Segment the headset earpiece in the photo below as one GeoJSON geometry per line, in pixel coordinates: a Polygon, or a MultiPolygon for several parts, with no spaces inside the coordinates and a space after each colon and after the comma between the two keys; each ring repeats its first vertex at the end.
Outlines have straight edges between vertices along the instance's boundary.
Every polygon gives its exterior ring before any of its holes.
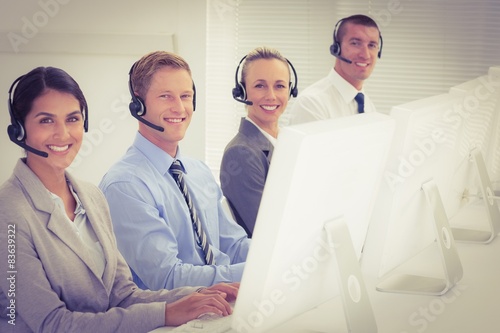
{"type": "Polygon", "coordinates": [[[145,113],[146,110],[141,98],[135,95],[131,95],[133,96],[131,101],[129,105],[129,109],[131,113],[136,115],[139,116],[144,116],[146,112],[145,113]]]}
{"type": "Polygon", "coordinates": [[[232,90],[232,95],[235,99],[239,98],[243,100],[247,99],[246,98],[246,92],[245,88],[242,83],[238,82],[235,84],[237,84],[232,90]]]}
{"type": "Polygon", "coordinates": [[[8,135],[11,140],[12,141],[16,141],[20,142],[24,141],[25,137],[25,133],[24,128],[20,123],[16,121],[16,123],[8,125],[7,131],[8,135]]]}
{"type": "Polygon", "coordinates": [[[87,132],[88,132],[88,126],[89,128],[88,121],[88,105],[84,105],[83,115],[84,125],[84,131],[87,132]]]}
{"type": "Polygon", "coordinates": [[[290,91],[289,96],[292,97],[296,98],[298,95],[298,77],[295,69],[291,62],[287,59],[286,60],[292,70],[294,78],[294,83],[292,86],[292,82],[289,82],[290,87],[290,91]]]}
{"type": "Polygon", "coordinates": [[[378,57],[380,60],[382,53],[383,43],[383,39],[381,34],[379,33],[380,46],[379,47],[378,57]]]}
{"type": "Polygon", "coordinates": [[[196,109],[196,87],[193,79],[193,86],[192,84],[193,94],[193,113],[196,109]]]}
{"type": "Polygon", "coordinates": [[[19,120],[15,115],[14,111],[12,95],[16,85],[18,84],[25,75],[22,75],[14,81],[9,89],[8,94],[9,94],[8,107],[11,120],[11,124],[9,125],[7,129],[9,137],[13,142],[23,142],[25,138],[26,133],[22,124],[19,120]]]}
{"type": "Polygon", "coordinates": [[[330,53],[334,56],[340,56],[340,44],[338,42],[334,42],[330,47],[330,53]]]}
{"type": "Polygon", "coordinates": [[[290,96],[296,98],[298,95],[298,91],[297,87],[293,86],[292,88],[292,82],[289,82],[291,88],[290,89],[290,96]]]}
{"type": "Polygon", "coordinates": [[[239,79],[240,69],[241,65],[246,58],[247,57],[246,55],[240,60],[235,73],[235,86],[232,90],[232,95],[235,100],[242,102],[242,101],[246,101],[246,91],[244,86],[240,80],[239,79]]]}
{"type": "Polygon", "coordinates": [[[337,37],[338,29],[344,20],[345,18],[341,19],[336,23],[336,24],[334,28],[333,37],[333,43],[330,47],[330,52],[333,56],[338,57],[340,56],[341,52],[341,47],[339,42],[338,41],[337,37]]]}
{"type": "Polygon", "coordinates": [[[129,72],[129,80],[128,84],[129,90],[131,97],[131,101],[129,105],[129,109],[131,113],[134,117],[138,116],[141,117],[145,115],[146,113],[146,109],[144,104],[141,98],[135,94],[133,87],[132,81],[132,77],[133,71],[136,65],[136,63],[134,63],[131,68],[129,72]]]}

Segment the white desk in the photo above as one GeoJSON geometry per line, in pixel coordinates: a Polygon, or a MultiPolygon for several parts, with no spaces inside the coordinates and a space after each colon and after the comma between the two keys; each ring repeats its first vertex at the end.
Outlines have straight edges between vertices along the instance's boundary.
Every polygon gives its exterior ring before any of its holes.
{"type": "Polygon", "coordinates": [[[498,237],[489,245],[457,243],[457,249],[461,259],[464,273],[462,280],[451,290],[442,296],[428,296],[384,293],[374,290],[376,279],[365,277],[365,282],[370,290],[370,297],[380,333],[412,333],[416,332],[439,333],[470,333],[474,332],[491,333],[500,332],[500,241],[498,237]]]}
{"type": "MultiPolygon", "coordinates": [[[[464,274],[462,280],[452,289],[442,296],[430,296],[379,292],[375,289],[378,279],[365,275],[365,283],[368,290],[374,314],[377,322],[379,333],[471,333],[475,332],[488,333],[500,333],[500,240],[498,236],[493,242],[487,245],[457,243],[458,252],[461,258],[464,274]]],[[[307,332],[304,328],[309,327],[311,332],[345,332],[342,315],[332,319],[333,314],[342,311],[338,298],[303,315],[284,325],[281,329],[276,331],[280,333],[307,332]],[[333,331],[331,325],[334,319],[336,325],[333,331]]]]}
{"type": "MultiPolygon", "coordinates": [[[[489,245],[457,243],[457,247],[462,263],[464,274],[462,280],[451,290],[442,296],[429,296],[378,292],[374,289],[378,279],[365,273],[365,283],[368,290],[373,310],[378,326],[379,333],[471,333],[475,332],[488,333],[500,333],[500,237],[496,237],[489,245]]],[[[275,333],[322,332],[345,332],[345,323],[339,297],[296,318],[272,332],[275,333]]],[[[170,328],[162,328],[152,331],[156,333],[169,332],[170,328]]]]}

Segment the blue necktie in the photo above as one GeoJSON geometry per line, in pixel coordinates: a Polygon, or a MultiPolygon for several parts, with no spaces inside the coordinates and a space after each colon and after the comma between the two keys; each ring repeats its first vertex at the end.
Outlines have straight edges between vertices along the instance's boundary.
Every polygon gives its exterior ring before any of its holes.
{"type": "Polygon", "coordinates": [[[358,113],[364,113],[364,97],[363,93],[359,93],[355,96],[354,100],[355,99],[358,105],[358,113]]]}
{"type": "Polygon", "coordinates": [[[176,182],[184,197],[189,209],[193,227],[197,237],[197,242],[202,249],[205,255],[205,260],[206,264],[213,265],[215,264],[215,259],[213,253],[207,240],[206,234],[203,229],[192,201],[185,182],[183,176],[183,171],[179,161],[175,160],[172,164],[169,170],[176,182]]]}

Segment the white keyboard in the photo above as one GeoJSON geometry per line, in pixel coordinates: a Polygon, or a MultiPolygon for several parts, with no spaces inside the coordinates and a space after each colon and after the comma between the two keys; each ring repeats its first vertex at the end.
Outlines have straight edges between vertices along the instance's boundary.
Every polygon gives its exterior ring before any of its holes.
{"type": "Polygon", "coordinates": [[[218,333],[225,333],[234,332],[231,327],[232,317],[231,315],[222,317],[218,315],[206,314],[199,318],[190,321],[183,325],[179,326],[171,331],[179,333],[181,332],[190,333],[203,332],[218,333]]]}

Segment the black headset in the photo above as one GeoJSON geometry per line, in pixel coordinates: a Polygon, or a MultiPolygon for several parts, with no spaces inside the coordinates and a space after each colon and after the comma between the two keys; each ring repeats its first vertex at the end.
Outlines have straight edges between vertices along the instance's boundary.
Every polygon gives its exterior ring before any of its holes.
{"type": "MultiPolygon", "coordinates": [[[[144,102],[140,97],[135,94],[132,82],[132,75],[136,65],[137,65],[137,62],[132,65],[132,66],[129,72],[129,80],[128,84],[131,97],[131,101],[129,105],[129,109],[133,117],[144,123],[149,126],[155,129],[163,132],[164,128],[153,124],[142,118],[146,113],[146,107],[144,102]]],[[[196,88],[193,80],[193,87],[192,85],[193,93],[193,112],[196,108],[196,88]]]]}
{"type": "MultiPolygon", "coordinates": [[[[27,75],[22,75],[14,81],[9,89],[8,94],[8,106],[11,122],[11,123],[7,128],[8,135],[11,141],[18,145],[27,150],[43,157],[48,157],[47,153],[26,145],[25,141],[26,137],[26,132],[23,125],[21,120],[16,117],[14,110],[13,101],[13,97],[15,89],[19,83],[27,75]]],[[[84,104],[83,112],[84,124],[84,128],[85,132],[88,132],[88,106],[84,104]]]]}
{"type": "Polygon", "coordinates": [[[26,134],[25,130],[22,123],[15,115],[12,97],[14,93],[15,88],[20,81],[24,78],[24,75],[16,79],[12,84],[8,92],[9,97],[8,102],[8,106],[11,122],[7,129],[9,137],[14,143],[19,142],[24,142],[26,134]]]}
{"type": "MultiPolygon", "coordinates": [[[[252,102],[246,100],[247,96],[245,87],[243,83],[239,80],[240,72],[240,67],[247,57],[246,54],[240,61],[237,67],[235,74],[235,86],[232,90],[232,95],[235,100],[239,102],[243,103],[247,105],[252,105],[252,102]]],[[[292,85],[290,84],[290,97],[297,97],[298,93],[298,79],[295,68],[289,60],[285,59],[289,65],[292,70],[294,78],[294,84],[292,85]]]]}
{"type": "MultiPolygon", "coordinates": [[[[330,53],[334,56],[348,62],[350,62],[351,61],[341,56],[341,47],[340,43],[337,38],[338,29],[339,29],[343,22],[347,19],[351,18],[352,16],[348,17],[346,17],[339,20],[336,24],[334,28],[333,37],[333,43],[330,47],[330,53]]],[[[377,28],[379,32],[380,48],[379,46],[378,58],[381,58],[383,43],[383,39],[380,30],[377,25],[377,28]]]]}

